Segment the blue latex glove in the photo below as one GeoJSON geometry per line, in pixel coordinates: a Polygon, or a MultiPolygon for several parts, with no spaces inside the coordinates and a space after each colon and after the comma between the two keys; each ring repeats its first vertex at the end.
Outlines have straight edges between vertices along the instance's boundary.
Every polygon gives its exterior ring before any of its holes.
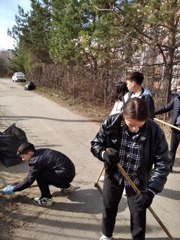
{"type": "Polygon", "coordinates": [[[14,193],[14,186],[13,185],[9,185],[7,186],[2,189],[2,193],[6,195],[9,195],[14,193]]]}

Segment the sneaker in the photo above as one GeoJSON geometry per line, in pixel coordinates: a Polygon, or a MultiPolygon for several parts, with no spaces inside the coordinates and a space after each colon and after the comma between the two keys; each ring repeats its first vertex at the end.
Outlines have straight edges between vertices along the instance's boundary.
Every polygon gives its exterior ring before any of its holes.
{"type": "Polygon", "coordinates": [[[106,176],[102,175],[99,180],[100,182],[104,182],[105,178],[105,177],[106,176]]]}
{"type": "Polygon", "coordinates": [[[61,188],[61,191],[64,193],[70,193],[76,191],[78,188],[79,190],[79,187],[71,185],[70,186],[69,188],[61,188]]]}
{"type": "Polygon", "coordinates": [[[102,235],[99,240],[113,240],[113,238],[111,236],[110,238],[105,236],[106,235],[102,235]]]}
{"type": "Polygon", "coordinates": [[[34,198],[33,201],[34,204],[44,206],[51,206],[52,204],[52,199],[50,198],[34,198]]]}

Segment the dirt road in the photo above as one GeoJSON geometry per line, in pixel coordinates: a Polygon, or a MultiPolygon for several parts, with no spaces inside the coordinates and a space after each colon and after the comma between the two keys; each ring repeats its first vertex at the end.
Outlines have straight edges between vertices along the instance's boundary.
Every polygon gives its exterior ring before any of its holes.
{"type": "MultiPolygon", "coordinates": [[[[64,195],[56,188],[51,187],[54,202],[53,206],[49,208],[37,207],[32,204],[32,198],[40,195],[39,194],[38,188],[34,186],[24,191],[15,193],[12,197],[0,197],[1,214],[7,219],[10,231],[5,227],[2,221],[0,225],[1,231],[0,239],[23,240],[83,240],[92,240],[99,239],[101,232],[102,201],[101,194],[94,187],[95,180],[102,166],[100,162],[91,155],[90,150],[90,143],[99,128],[99,124],[71,112],[65,108],[39,95],[32,91],[25,91],[21,84],[12,82],[11,79],[0,79],[0,109],[1,121],[0,119],[1,132],[13,123],[25,131],[29,141],[35,144],[37,148],[46,147],[55,149],[64,153],[70,157],[75,164],[77,174],[73,183],[81,188],[70,195],[64,195]]],[[[180,212],[180,162],[178,158],[175,167],[175,172],[170,174],[165,188],[163,192],[155,198],[152,207],[156,212],[175,239],[180,239],[180,222],[179,218],[180,212]]],[[[131,239],[129,228],[129,213],[126,202],[126,198],[124,197],[120,206],[114,236],[118,239],[131,239]]],[[[26,176],[28,169],[26,164],[22,163],[8,168],[0,164],[1,173],[0,180],[1,185],[19,181],[26,176]]],[[[153,217],[148,212],[147,221],[147,240],[168,239],[166,235],[153,217]]]]}

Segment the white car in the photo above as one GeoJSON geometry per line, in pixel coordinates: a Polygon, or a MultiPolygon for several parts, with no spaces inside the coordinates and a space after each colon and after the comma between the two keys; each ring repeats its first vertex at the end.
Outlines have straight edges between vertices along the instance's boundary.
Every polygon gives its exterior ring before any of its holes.
{"type": "Polygon", "coordinates": [[[26,80],[25,74],[21,72],[15,72],[12,77],[12,81],[17,82],[25,82],[26,80]]]}

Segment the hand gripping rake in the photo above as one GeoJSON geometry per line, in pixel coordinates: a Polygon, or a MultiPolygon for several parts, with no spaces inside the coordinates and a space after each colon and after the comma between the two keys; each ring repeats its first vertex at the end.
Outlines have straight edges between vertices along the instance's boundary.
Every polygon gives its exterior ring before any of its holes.
{"type": "MultiPolygon", "coordinates": [[[[123,176],[134,190],[137,194],[138,195],[142,194],[141,193],[140,191],[128,175],[127,173],[121,165],[120,163],[117,163],[117,166],[119,170],[123,176]]],[[[151,213],[156,220],[162,228],[169,238],[171,240],[173,240],[173,238],[165,226],[157,215],[151,207],[148,208],[151,213]]]]}

